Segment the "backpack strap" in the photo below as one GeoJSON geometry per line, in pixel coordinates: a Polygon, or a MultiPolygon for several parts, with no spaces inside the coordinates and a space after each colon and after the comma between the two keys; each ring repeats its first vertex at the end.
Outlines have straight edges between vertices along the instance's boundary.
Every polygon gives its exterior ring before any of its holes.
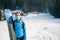
{"type": "Polygon", "coordinates": [[[25,23],[22,21],[22,29],[24,30],[25,23]]]}
{"type": "Polygon", "coordinates": [[[15,30],[15,28],[14,21],[16,20],[12,21],[13,25],[13,29],[15,30]]]}

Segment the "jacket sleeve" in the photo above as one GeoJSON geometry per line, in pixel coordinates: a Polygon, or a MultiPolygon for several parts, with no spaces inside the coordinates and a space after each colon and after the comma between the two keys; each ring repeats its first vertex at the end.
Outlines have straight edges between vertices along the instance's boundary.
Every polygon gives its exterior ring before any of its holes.
{"type": "Polygon", "coordinates": [[[24,40],[26,40],[26,27],[24,22],[24,40]]]}
{"type": "Polygon", "coordinates": [[[13,20],[12,16],[10,16],[7,21],[10,22],[14,21],[13,20]]]}

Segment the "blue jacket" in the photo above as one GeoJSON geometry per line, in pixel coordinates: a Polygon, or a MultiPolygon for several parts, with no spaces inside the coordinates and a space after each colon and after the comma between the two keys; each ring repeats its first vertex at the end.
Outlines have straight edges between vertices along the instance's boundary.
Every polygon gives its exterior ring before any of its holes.
{"type": "Polygon", "coordinates": [[[25,39],[26,37],[26,29],[25,24],[23,29],[22,26],[23,21],[21,20],[19,21],[15,20],[14,22],[15,28],[16,38],[20,38],[20,37],[24,36],[25,39]]]}
{"type": "MultiPolygon", "coordinates": [[[[14,30],[16,35],[16,38],[19,38],[21,37],[24,36],[24,40],[26,40],[26,26],[24,25],[24,28],[22,28],[22,23],[23,21],[21,20],[20,21],[14,20],[13,22],[14,22],[14,25],[15,27],[14,28],[15,30],[14,30]]],[[[12,21],[12,17],[9,18],[11,20],[7,20],[11,22],[12,21]]],[[[24,24],[25,24],[25,23],[24,24]]]]}

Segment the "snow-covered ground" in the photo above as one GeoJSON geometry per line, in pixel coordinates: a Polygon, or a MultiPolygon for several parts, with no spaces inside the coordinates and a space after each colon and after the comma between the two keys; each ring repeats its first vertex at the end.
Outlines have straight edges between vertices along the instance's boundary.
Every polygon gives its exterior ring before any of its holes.
{"type": "MultiPolygon", "coordinates": [[[[24,17],[23,17],[24,22],[26,23],[26,28],[27,29],[26,32],[27,32],[27,40],[60,40],[60,19],[57,19],[55,18],[49,14],[45,14],[45,13],[44,14],[39,14],[39,16],[37,16],[37,14],[30,14],[24,17]]],[[[0,40],[4,40],[2,38],[6,37],[4,35],[7,35],[7,34],[4,34],[4,32],[1,32],[0,35],[3,35],[3,37],[1,38],[1,36],[0,36],[0,40]],[[4,34],[4,35],[3,35],[4,34]]],[[[5,28],[5,26],[6,24],[4,24],[4,26],[3,25],[0,25],[0,26],[3,26],[4,29],[3,30],[8,28],[5,28]]],[[[3,23],[6,22],[5,21],[3,23]]],[[[6,31],[5,33],[7,33],[6,31]]],[[[1,23],[1,22],[0,22],[1,23]]],[[[0,30],[1,30],[1,29],[0,30]]],[[[7,38],[7,37],[6,38],[7,38]]]]}
{"type": "Polygon", "coordinates": [[[49,14],[39,14],[39,16],[38,16],[35,14],[32,14],[28,15],[22,19],[25,21],[27,29],[27,40],[60,40],[60,19],[56,19],[52,16],[49,14]]]}
{"type": "Polygon", "coordinates": [[[0,40],[10,40],[8,29],[7,25],[7,21],[0,21],[0,40]]]}

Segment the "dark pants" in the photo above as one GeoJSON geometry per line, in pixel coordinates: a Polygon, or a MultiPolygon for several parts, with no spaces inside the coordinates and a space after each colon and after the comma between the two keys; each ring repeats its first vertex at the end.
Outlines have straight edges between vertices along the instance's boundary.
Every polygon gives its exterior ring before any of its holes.
{"type": "Polygon", "coordinates": [[[24,40],[24,36],[20,38],[15,39],[18,40],[24,40]]]}

